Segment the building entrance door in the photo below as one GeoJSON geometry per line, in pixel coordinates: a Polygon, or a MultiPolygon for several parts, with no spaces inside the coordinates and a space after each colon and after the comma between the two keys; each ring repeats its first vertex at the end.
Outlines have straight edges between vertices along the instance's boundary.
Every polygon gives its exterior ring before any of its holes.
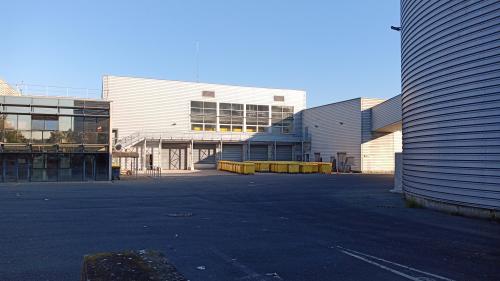
{"type": "Polygon", "coordinates": [[[85,155],[84,160],[84,181],[94,181],[95,179],[95,155],[85,155]]]}
{"type": "Polygon", "coordinates": [[[7,182],[29,181],[30,176],[30,162],[28,157],[24,155],[6,154],[5,159],[5,176],[4,180],[7,182]]]}

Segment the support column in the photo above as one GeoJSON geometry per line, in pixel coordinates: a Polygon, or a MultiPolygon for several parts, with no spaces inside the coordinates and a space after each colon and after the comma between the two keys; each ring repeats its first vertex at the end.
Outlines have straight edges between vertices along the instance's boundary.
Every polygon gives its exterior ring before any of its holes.
{"type": "Polygon", "coordinates": [[[223,160],[223,143],[221,139],[220,144],[220,151],[219,160],[223,160]]]}
{"type": "Polygon", "coordinates": [[[278,142],[274,141],[274,147],[273,152],[274,156],[273,157],[275,162],[277,158],[277,143],[278,142]]]}
{"type": "Polygon", "coordinates": [[[248,154],[247,159],[250,160],[251,160],[251,143],[249,139],[248,144],[248,154]]]}
{"type": "Polygon", "coordinates": [[[145,137],[143,144],[142,159],[143,161],[142,165],[143,163],[142,167],[143,171],[146,171],[147,167],[147,155],[146,150],[147,152],[147,146],[146,139],[145,137]]]}
{"type": "Polygon", "coordinates": [[[301,161],[304,162],[304,157],[305,159],[304,154],[304,141],[301,141],[301,161]]]}
{"type": "Polygon", "coordinates": [[[162,165],[162,141],[161,136],[159,140],[158,155],[158,167],[163,168],[162,165]]]}
{"type": "Polygon", "coordinates": [[[194,157],[193,153],[194,149],[194,143],[192,138],[190,146],[190,170],[194,171],[194,157]]]}

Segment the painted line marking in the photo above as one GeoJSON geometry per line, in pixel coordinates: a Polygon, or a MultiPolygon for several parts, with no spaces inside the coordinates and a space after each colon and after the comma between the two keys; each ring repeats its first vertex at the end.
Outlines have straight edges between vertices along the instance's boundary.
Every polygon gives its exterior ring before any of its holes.
{"type": "Polygon", "coordinates": [[[454,280],[435,274],[427,272],[408,266],[380,258],[360,252],[339,246],[335,246],[343,253],[374,265],[398,275],[402,276],[408,279],[417,281],[421,281],[424,279],[421,277],[414,277],[397,270],[388,267],[368,259],[369,258],[391,264],[411,271],[416,272],[439,279],[447,281],[454,281],[454,280]]]}

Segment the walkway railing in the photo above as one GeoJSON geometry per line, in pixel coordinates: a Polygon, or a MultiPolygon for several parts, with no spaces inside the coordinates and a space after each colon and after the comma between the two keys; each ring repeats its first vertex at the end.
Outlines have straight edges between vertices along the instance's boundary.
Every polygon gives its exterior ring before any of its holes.
{"type": "Polygon", "coordinates": [[[14,84],[3,82],[5,81],[0,81],[0,92],[9,91],[9,93],[0,93],[0,94],[5,95],[16,95],[11,93],[12,92],[17,93],[23,96],[33,96],[56,97],[69,97],[87,99],[102,99],[102,93],[100,89],[78,88],[35,84],[18,83],[14,84]]]}

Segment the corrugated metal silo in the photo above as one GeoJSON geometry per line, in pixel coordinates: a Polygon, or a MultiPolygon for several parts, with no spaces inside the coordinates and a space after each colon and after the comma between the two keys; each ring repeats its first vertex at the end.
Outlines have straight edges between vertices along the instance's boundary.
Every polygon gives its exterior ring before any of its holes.
{"type": "Polygon", "coordinates": [[[402,104],[404,159],[403,163],[403,186],[406,196],[433,207],[485,216],[499,213],[500,207],[500,0],[472,1],[427,1],[401,0],[402,86],[402,104]]]}

